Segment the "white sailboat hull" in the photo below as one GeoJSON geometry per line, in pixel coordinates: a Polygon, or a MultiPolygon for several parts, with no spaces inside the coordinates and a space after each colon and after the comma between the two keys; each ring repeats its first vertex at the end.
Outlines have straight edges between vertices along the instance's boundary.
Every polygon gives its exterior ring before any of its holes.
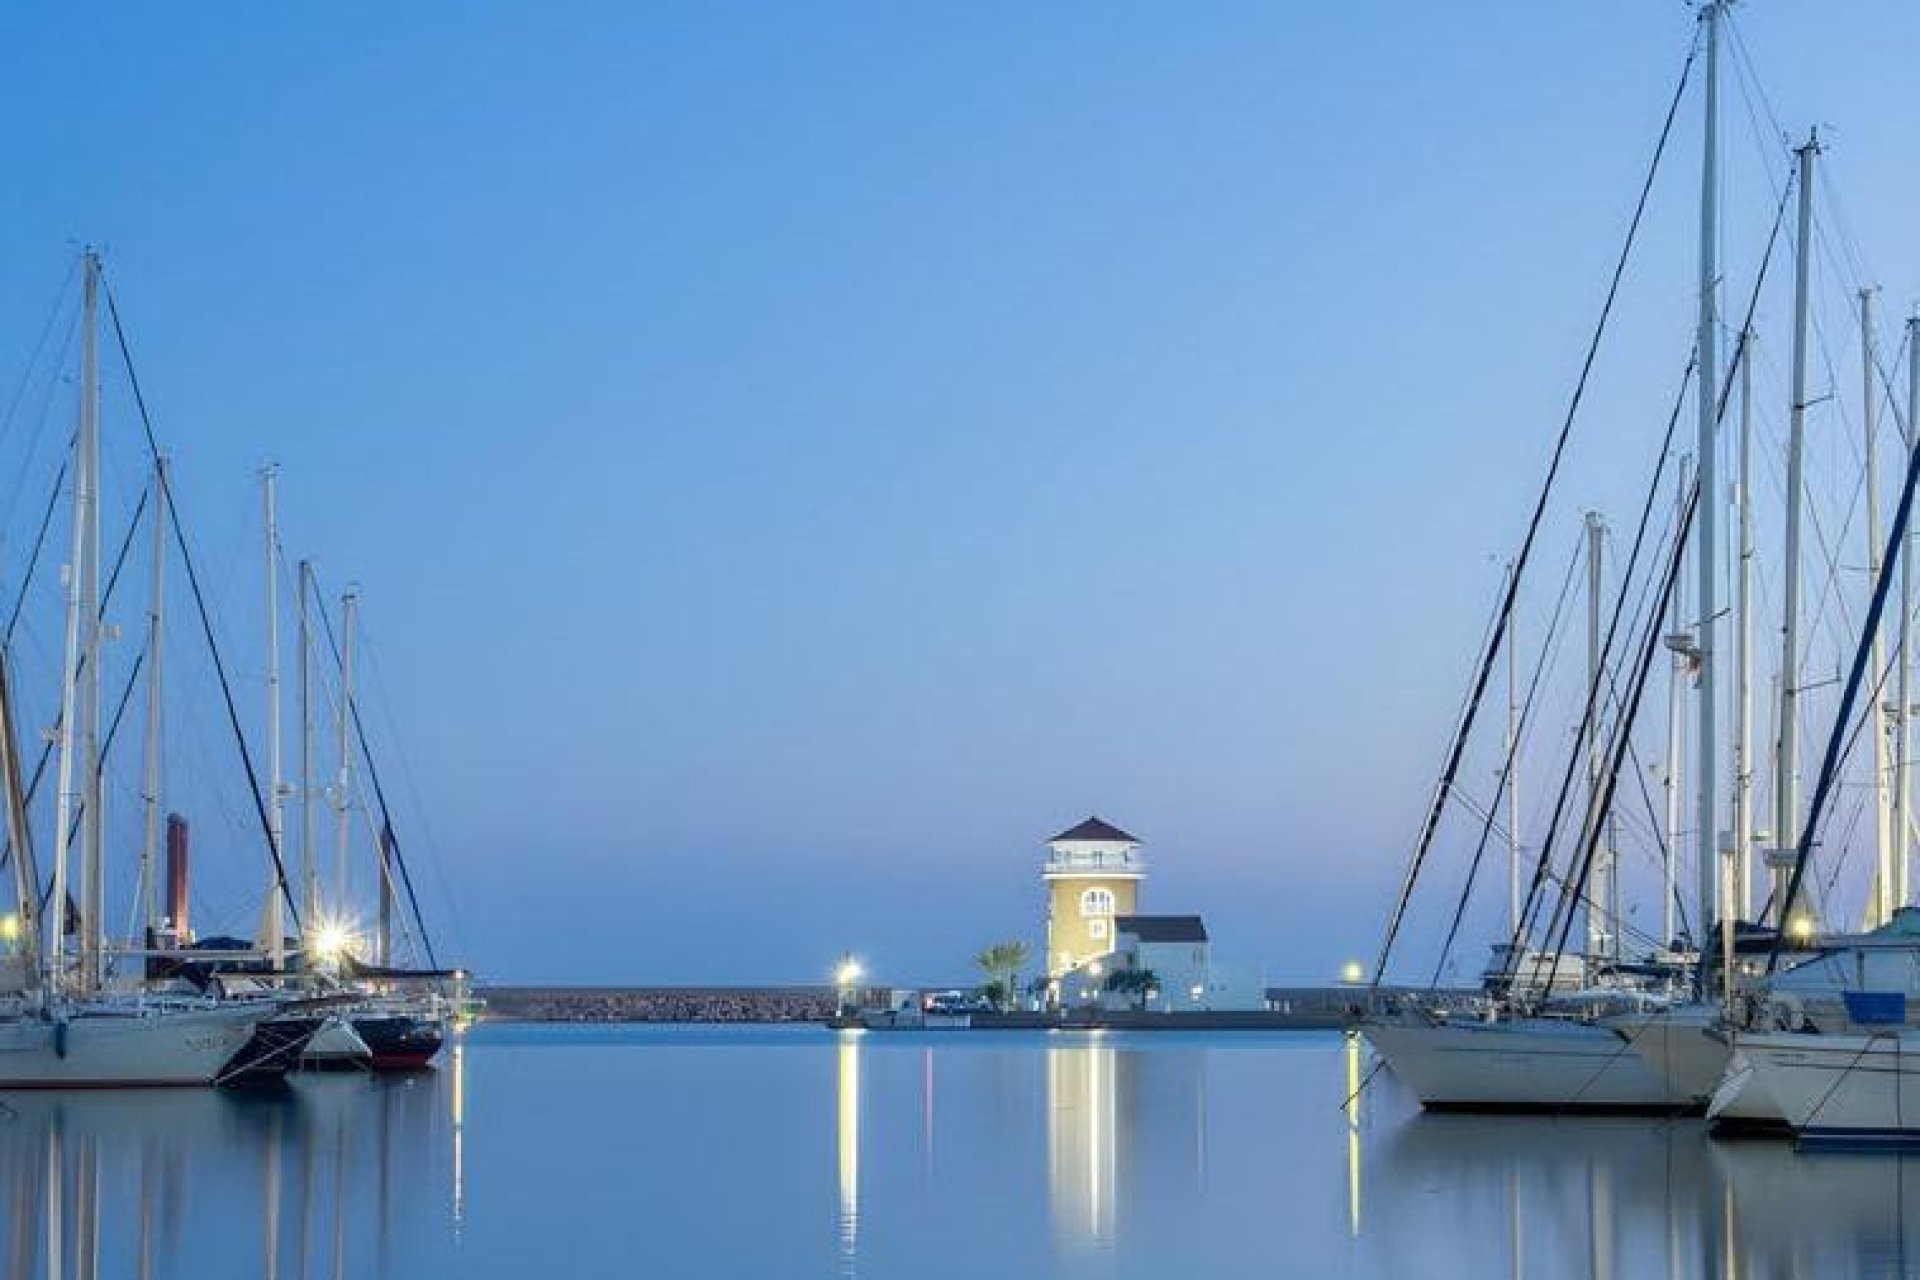
{"type": "Polygon", "coordinates": [[[1625,1038],[1676,1107],[1703,1109],[1726,1079],[1733,1050],[1722,1034],[1716,1034],[1721,1010],[1717,1005],[1697,1003],[1673,1006],[1645,1013],[1622,1014],[1602,1019],[1603,1024],[1625,1038]]]}
{"type": "Polygon", "coordinates": [[[1753,1071],[1754,1081],[1777,1103],[1788,1126],[1803,1139],[1866,1144],[1920,1142],[1920,1033],[1906,1031],[1877,1035],[1827,1035],[1781,1032],[1740,1036],[1738,1049],[1753,1071]]]}
{"type": "Polygon", "coordinates": [[[368,1045],[356,1032],[349,1019],[337,1016],[330,1019],[308,1044],[302,1058],[303,1065],[321,1068],[350,1067],[366,1066],[371,1060],[372,1053],[368,1045]]]}
{"type": "Polygon", "coordinates": [[[1788,1126],[1779,1103],[1757,1077],[1753,1067],[1744,1054],[1735,1050],[1726,1077],[1709,1102],[1707,1116],[1717,1133],[1787,1133],[1788,1126]]]}
{"type": "Polygon", "coordinates": [[[1682,1108],[1623,1036],[1599,1024],[1548,1018],[1519,1018],[1485,1022],[1440,1023],[1384,1022],[1365,1024],[1363,1032],[1392,1072],[1429,1110],[1666,1113],[1682,1108]]]}
{"type": "Polygon", "coordinates": [[[30,1016],[0,1021],[0,1089],[51,1088],[111,1088],[212,1085],[220,1076],[223,1068],[246,1043],[264,1010],[251,1007],[176,1011],[78,1013],[61,1023],[30,1016]]]}

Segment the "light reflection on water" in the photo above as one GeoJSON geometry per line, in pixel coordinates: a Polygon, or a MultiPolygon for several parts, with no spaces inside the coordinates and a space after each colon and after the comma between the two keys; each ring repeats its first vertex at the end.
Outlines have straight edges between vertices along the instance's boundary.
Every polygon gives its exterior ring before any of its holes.
{"type": "Polygon", "coordinates": [[[1911,1159],[1798,1155],[1782,1143],[1712,1143],[1694,1122],[1420,1116],[1387,1075],[1376,1076],[1360,1043],[1333,1035],[837,1034],[817,1029],[481,1028],[428,1077],[311,1077],[282,1093],[14,1094],[0,1111],[0,1280],[106,1277],[562,1277],[634,1273],[902,1277],[1009,1275],[1229,1277],[1295,1275],[1705,1278],[1920,1275],[1905,1222],[1920,1209],[1920,1164],[1911,1159]]]}

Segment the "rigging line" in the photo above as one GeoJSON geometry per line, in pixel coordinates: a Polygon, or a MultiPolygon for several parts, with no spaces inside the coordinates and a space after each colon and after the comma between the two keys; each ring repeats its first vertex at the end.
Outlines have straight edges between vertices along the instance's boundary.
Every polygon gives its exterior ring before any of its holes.
{"type": "MultiPolygon", "coordinates": [[[[1567,880],[1555,912],[1548,925],[1547,937],[1560,936],[1562,947],[1578,909],[1583,905],[1591,912],[1597,907],[1605,916],[1612,916],[1612,904],[1597,904],[1589,894],[1588,866],[1579,864],[1580,851],[1591,829],[1595,847],[1604,842],[1616,816],[1612,808],[1613,789],[1602,787],[1600,777],[1589,778],[1586,789],[1588,803],[1577,828],[1582,845],[1576,845],[1567,880]]],[[[1614,669],[1632,655],[1636,636],[1643,634],[1637,614],[1620,634],[1625,652],[1616,659],[1613,654],[1615,631],[1610,628],[1600,667],[1589,690],[1596,709],[1585,741],[1587,750],[1598,750],[1602,756],[1614,753],[1617,743],[1630,743],[1634,724],[1631,706],[1623,705],[1610,724],[1605,720],[1607,698],[1601,682],[1611,680],[1614,669]]],[[[1670,550],[1663,534],[1655,547],[1653,563],[1658,564],[1664,548],[1667,555],[1682,554],[1683,532],[1676,523],[1674,541],[1670,550]]],[[[1664,597],[1646,624],[1646,633],[1659,632],[1667,611],[1664,597]]],[[[1615,623],[1631,589],[1631,577],[1622,582],[1615,607],[1615,623]]],[[[1649,491],[1649,499],[1663,487],[1658,475],[1649,491]]],[[[1577,761],[1583,752],[1577,748],[1572,761],[1577,761]]]]}
{"type": "MultiPolygon", "coordinates": [[[[170,523],[209,652],[222,692],[225,708],[281,894],[298,937],[303,931],[299,910],[272,827],[252,756],[242,729],[232,688],[216,639],[197,570],[178,512],[173,485],[169,481],[160,485],[160,501],[155,505],[160,519],[171,515],[170,523]]],[[[117,307],[117,296],[110,284],[105,288],[107,311],[152,458],[158,463],[162,456],[117,307]]]]}
{"type": "Polygon", "coordinates": [[[59,499],[71,461],[70,451],[63,458],[34,542],[26,571],[22,578],[0,643],[10,646],[35,574],[54,517],[58,509],[59,499]]]}
{"type": "Polygon", "coordinates": [[[1697,30],[1690,46],[1638,196],[1584,360],[1553,449],[1549,466],[1512,570],[1494,632],[1484,652],[1466,704],[1465,714],[1455,733],[1415,845],[1415,849],[1389,920],[1371,985],[1379,988],[1424,862],[1433,841],[1503,641],[1518,589],[1563,463],[1567,445],[1616,300],[1701,42],[1697,30]]]}
{"type": "MultiPolygon", "coordinates": [[[[382,850],[383,875],[391,876],[384,866],[388,853],[399,870],[402,885],[431,969],[440,968],[407,863],[393,826],[392,815],[379,771],[373,756],[360,711],[358,698],[348,697],[346,701],[348,713],[381,817],[382,836],[378,843],[382,850]]],[[[336,665],[341,662],[342,656],[331,618],[323,600],[315,600],[323,630],[336,665]]],[[[311,578],[315,595],[319,595],[318,576],[316,572],[311,578]]]]}
{"type": "MultiPolygon", "coordinates": [[[[1493,830],[1495,813],[1511,783],[1515,759],[1532,716],[1537,695],[1554,648],[1553,643],[1582,557],[1583,529],[1575,537],[1568,567],[1529,681],[1518,724],[1506,751],[1492,804],[1485,810],[1479,838],[1428,989],[1436,988],[1448,962],[1493,830]]],[[[1517,844],[1520,835],[1516,830],[1511,837],[1517,844]]]]}
{"type": "Polygon", "coordinates": [[[4,498],[0,500],[0,509],[10,517],[28,475],[27,463],[35,456],[49,420],[54,398],[62,383],[58,371],[65,366],[80,324],[80,309],[76,307],[64,332],[43,393],[33,419],[34,426],[23,451],[23,463],[7,486],[4,498]]]}
{"type": "MultiPolygon", "coordinates": [[[[1510,942],[1509,955],[1517,959],[1521,936],[1534,934],[1544,899],[1543,890],[1583,752],[1580,748],[1596,730],[1597,676],[1583,682],[1586,690],[1573,748],[1569,753],[1528,890],[1520,924],[1510,942]]],[[[1603,671],[1617,639],[1626,597],[1626,585],[1634,581],[1654,503],[1672,453],[1675,431],[1697,370],[1697,352],[1691,353],[1673,401],[1654,472],[1640,516],[1620,592],[1616,596],[1601,653],[1603,671]]],[[[1555,926],[1551,921],[1542,936],[1550,936],[1555,926]]]]}
{"type": "MultiPolygon", "coordinates": [[[[1688,370],[1668,424],[1666,442],[1652,483],[1648,487],[1624,581],[1631,581],[1664,469],[1686,388],[1697,361],[1697,351],[1689,361],[1688,370]]],[[[1742,332],[1750,328],[1764,284],[1770,270],[1794,184],[1790,179],[1782,190],[1773,223],[1749,295],[1741,327],[1742,332]]],[[[1569,796],[1578,759],[1578,753],[1571,753],[1548,833],[1548,842],[1536,867],[1535,885],[1529,890],[1527,920],[1529,926],[1537,917],[1540,905],[1535,896],[1541,886],[1541,876],[1550,864],[1551,848],[1564,806],[1569,796]]],[[[1735,381],[1747,357],[1751,343],[1737,345],[1716,400],[1715,427],[1724,419],[1735,381]]],[[[1624,596],[1617,598],[1603,653],[1611,652],[1624,596]]],[[[1687,521],[1679,521],[1675,539],[1684,539],[1687,521]]],[[[1590,715],[1595,700],[1590,691],[1587,710],[1590,715]]],[[[1658,631],[1657,616],[1648,631],[1658,631]]],[[[1681,543],[1676,541],[1675,552],[1681,551],[1681,543]]]]}
{"type": "MultiPolygon", "coordinates": [[[[99,761],[103,768],[110,752],[111,746],[136,684],[144,658],[144,653],[135,659],[100,748],[99,761]]],[[[63,856],[70,855],[79,836],[77,828],[69,832],[63,856]]],[[[52,896],[52,886],[49,882],[40,893],[40,907],[43,912],[52,896]]],[[[67,896],[67,910],[72,917],[81,918],[79,909],[70,892],[67,896]]],[[[86,810],[82,802],[76,805],[76,818],[86,810]]],[[[0,856],[0,865],[4,865],[4,856],[0,856]]],[[[35,783],[40,778],[36,772],[35,783]]],[[[31,790],[26,798],[31,800],[31,790]]]]}
{"type": "MultiPolygon", "coordinates": [[[[107,579],[95,617],[96,626],[104,625],[106,611],[112,600],[138,528],[138,521],[146,505],[148,494],[143,491],[116,555],[114,566],[107,579]]],[[[43,741],[41,754],[31,781],[21,801],[23,807],[30,807],[55,744],[52,736],[43,741]]],[[[0,868],[7,866],[11,850],[11,837],[0,833],[0,868]]],[[[86,670],[88,654],[79,655],[75,678],[86,670]]],[[[57,716],[53,727],[56,734],[63,726],[63,717],[57,716]]]]}
{"type": "MultiPolygon", "coordinates": [[[[1875,584],[1867,615],[1864,619],[1815,790],[1797,846],[1794,865],[1778,915],[1784,927],[1790,919],[1806,870],[1810,849],[1825,806],[1830,800],[1844,739],[1850,737],[1847,730],[1895,574],[1889,571],[1903,554],[1914,500],[1916,483],[1920,478],[1920,450],[1910,452],[1901,497],[1882,559],[1883,570],[1875,584]]],[[[1770,975],[1777,966],[1786,932],[1783,926],[1769,953],[1767,971],[1770,975]]]]}
{"type": "MultiPolygon", "coordinates": [[[[56,322],[67,310],[67,305],[72,297],[71,285],[83,259],[82,255],[75,255],[62,278],[14,392],[0,418],[0,441],[4,441],[13,428],[16,413],[26,393],[56,322]]],[[[68,337],[78,322],[77,309],[69,319],[68,337]]]]}
{"type": "MultiPolygon", "coordinates": [[[[1583,893],[1605,830],[1605,815],[1610,809],[1639,705],[1649,681],[1648,676],[1661,639],[1660,619],[1665,613],[1686,558],[1686,539],[1699,498],[1699,483],[1696,476],[1679,522],[1660,597],[1659,606],[1645,634],[1624,720],[1617,726],[1611,764],[1604,777],[1602,792],[1585,827],[1585,849],[1576,883],[1583,893]]],[[[1545,989],[1551,992],[1574,914],[1569,910],[1555,944],[1545,989]]]]}

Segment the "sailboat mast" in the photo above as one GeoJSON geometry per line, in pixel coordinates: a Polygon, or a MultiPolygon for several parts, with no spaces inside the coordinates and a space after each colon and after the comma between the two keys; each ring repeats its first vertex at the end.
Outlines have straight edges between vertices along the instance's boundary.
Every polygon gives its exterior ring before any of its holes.
{"type": "Polygon", "coordinates": [[[1599,846],[1587,888],[1587,955],[1597,958],[1611,956],[1614,928],[1612,916],[1613,851],[1603,829],[1607,816],[1599,811],[1606,765],[1604,740],[1600,726],[1606,700],[1603,668],[1602,621],[1603,555],[1605,524],[1598,512],[1586,514],[1588,585],[1589,770],[1589,797],[1593,810],[1588,829],[1598,833],[1599,846]]]}
{"type": "Polygon", "coordinates": [[[153,515],[154,537],[148,627],[146,709],[142,794],[144,824],[140,871],[145,945],[150,948],[156,945],[159,921],[158,851],[161,825],[162,666],[163,645],[162,640],[165,547],[169,507],[168,466],[164,456],[155,459],[153,515]]]}
{"type": "Polygon", "coordinates": [[[280,722],[280,675],[277,598],[277,561],[278,537],[275,492],[277,469],[270,465],[261,470],[264,526],[264,578],[266,617],[266,691],[269,837],[276,866],[270,871],[266,907],[267,945],[274,970],[284,968],[285,945],[280,896],[283,889],[278,868],[284,865],[284,801],[282,775],[280,722]]]}
{"type": "Polygon", "coordinates": [[[81,643],[78,698],[80,760],[80,838],[83,868],[81,915],[81,982],[84,990],[97,990],[102,982],[104,942],[103,788],[100,773],[101,681],[99,566],[101,547],[98,364],[98,258],[90,258],[84,297],[85,312],[82,351],[82,402],[79,446],[84,458],[83,470],[89,495],[85,505],[84,550],[80,559],[81,643]]]}
{"type": "MultiPolygon", "coordinates": [[[[1912,573],[1913,538],[1910,532],[1900,558],[1901,582],[1901,615],[1899,624],[1896,687],[1897,698],[1894,808],[1895,818],[1896,906],[1905,906],[1910,900],[1910,865],[1912,812],[1910,755],[1912,748],[1911,644],[1910,637],[1914,604],[1912,573]]],[[[1907,320],[1907,341],[1909,356],[1909,387],[1906,443],[1910,459],[1912,450],[1920,447],[1920,421],[1914,416],[1920,412],[1920,314],[1907,320]]]]}
{"type": "Polygon", "coordinates": [[[1798,830],[1798,731],[1799,625],[1801,582],[1800,545],[1802,512],[1808,333],[1809,270],[1812,256],[1812,202],[1816,156],[1820,153],[1816,136],[1797,150],[1799,188],[1795,250],[1795,284],[1791,352],[1790,397],[1783,566],[1782,654],[1778,682],[1779,701],[1775,788],[1774,848],[1769,850],[1771,922],[1783,930],[1787,923],[1782,914],[1788,882],[1796,856],[1789,844],[1798,830]]]}
{"type": "Polygon", "coordinates": [[[336,711],[335,730],[337,765],[334,838],[336,903],[346,902],[348,873],[347,863],[353,782],[353,759],[350,735],[354,690],[354,650],[358,595],[356,589],[349,587],[341,596],[340,698],[336,711]]]}
{"type": "MultiPolygon", "coordinates": [[[[1877,408],[1875,390],[1875,347],[1873,333],[1873,289],[1863,287],[1859,292],[1863,399],[1864,495],[1869,597],[1878,585],[1882,571],[1882,537],[1877,460],[1877,408]]],[[[1890,812],[1888,743],[1885,698],[1878,693],[1868,700],[1873,751],[1876,870],[1868,927],[1877,927],[1892,918],[1894,881],[1890,812]]],[[[1883,640],[1877,629],[1871,640],[1870,665],[1877,681],[1882,671],[1883,640]]]]}
{"type": "Polygon", "coordinates": [[[310,930],[319,916],[319,880],[313,795],[312,639],[309,604],[313,575],[311,560],[301,559],[298,568],[298,690],[301,725],[300,742],[300,785],[301,841],[303,887],[302,916],[310,930]]]}
{"type": "MultiPolygon", "coordinates": [[[[1521,860],[1520,829],[1521,809],[1519,791],[1520,776],[1517,755],[1521,714],[1517,651],[1518,633],[1517,622],[1510,621],[1507,648],[1507,672],[1508,698],[1505,755],[1507,766],[1508,815],[1507,822],[1509,909],[1508,936],[1524,947],[1524,940],[1519,937],[1521,922],[1520,866],[1521,860]]],[[[1511,591],[1515,565],[1510,560],[1507,567],[1511,591]]]]}
{"type": "Polygon", "coordinates": [[[85,373],[90,373],[99,260],[90,248],[83,256],[83,314],[85,322],[80,425],[75,448],[73,500],[68,563],[64,573],[66,611],[62,669],[52,879],[43,962],[46,967],[45,990],[51,995],[65,984],[64,962],[69,902],[68,856],[76,812],[83,799],[78,789],[78,736],[76,730],[80,657],[83,632],[82,564],[88,553],[89,509],[93,502],[92,479],[88,471],[87,436],[92,428],[92,402],[85,385],[85,373]]]}
{"type": "Polygon", "coordinates": [[[1755,560],[1751,494],[1752,427],[1751,377],[1754,331],[1748,326],[1739,337],[1741,404],[1738,467],[1737,510],[1739,546],[1736,586],[1736,726],[1734,738],[1734,785],[1732,803],[1733,845],[1731,912],[1736,919],[1749,915],[1752,898],[1752,729],[1753,707],[1752,684],[1753,648],[1752,596],[1755,560]]]}
{"type": "Polygon", "coordinates": [[[1698,663],[1696,848],[1701,952],[1706,955],[1707,930],[1720,915],[1717,870],[1717,738],[1714,631],[1717,611],[1717,511],[1719,500],[1715,442],[1718,377],[1717,253],[1718,137],[1718,81],[1720,0],[1711,0],[1700,10],[1705,29],[1706,61],[1699,250],[1697,361],[1698,434],[1696,455],[1699,477],[1697,560],[1698,663]]]}

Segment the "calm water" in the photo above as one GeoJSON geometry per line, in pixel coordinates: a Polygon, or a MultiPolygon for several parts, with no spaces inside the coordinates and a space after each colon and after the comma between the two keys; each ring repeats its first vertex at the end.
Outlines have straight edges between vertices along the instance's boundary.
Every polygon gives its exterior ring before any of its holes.
{"type": "Polygon", "coordinates": [[[1920,1158],[1799,1156],[1780,1143],[1710,1143],[1693,1123],[1420,1117],[1384,1076],[1351,1114],[1340,1103],[1366,1062],[1335,1035],[842,1035],[817,1029],[481,1027],[435,1075],[412,1079],[304,1078],[285,1094],[7,1095],[0,1126],[0,1277],[47,1276],[48,1188],[57,1179],[66,1277],[84,1276],[81,1241],[97,1237],[99,1277],[379,1277],[768,1276],[970,1277],[1593,1276],[1919,1276],[1920,1158]]]}

